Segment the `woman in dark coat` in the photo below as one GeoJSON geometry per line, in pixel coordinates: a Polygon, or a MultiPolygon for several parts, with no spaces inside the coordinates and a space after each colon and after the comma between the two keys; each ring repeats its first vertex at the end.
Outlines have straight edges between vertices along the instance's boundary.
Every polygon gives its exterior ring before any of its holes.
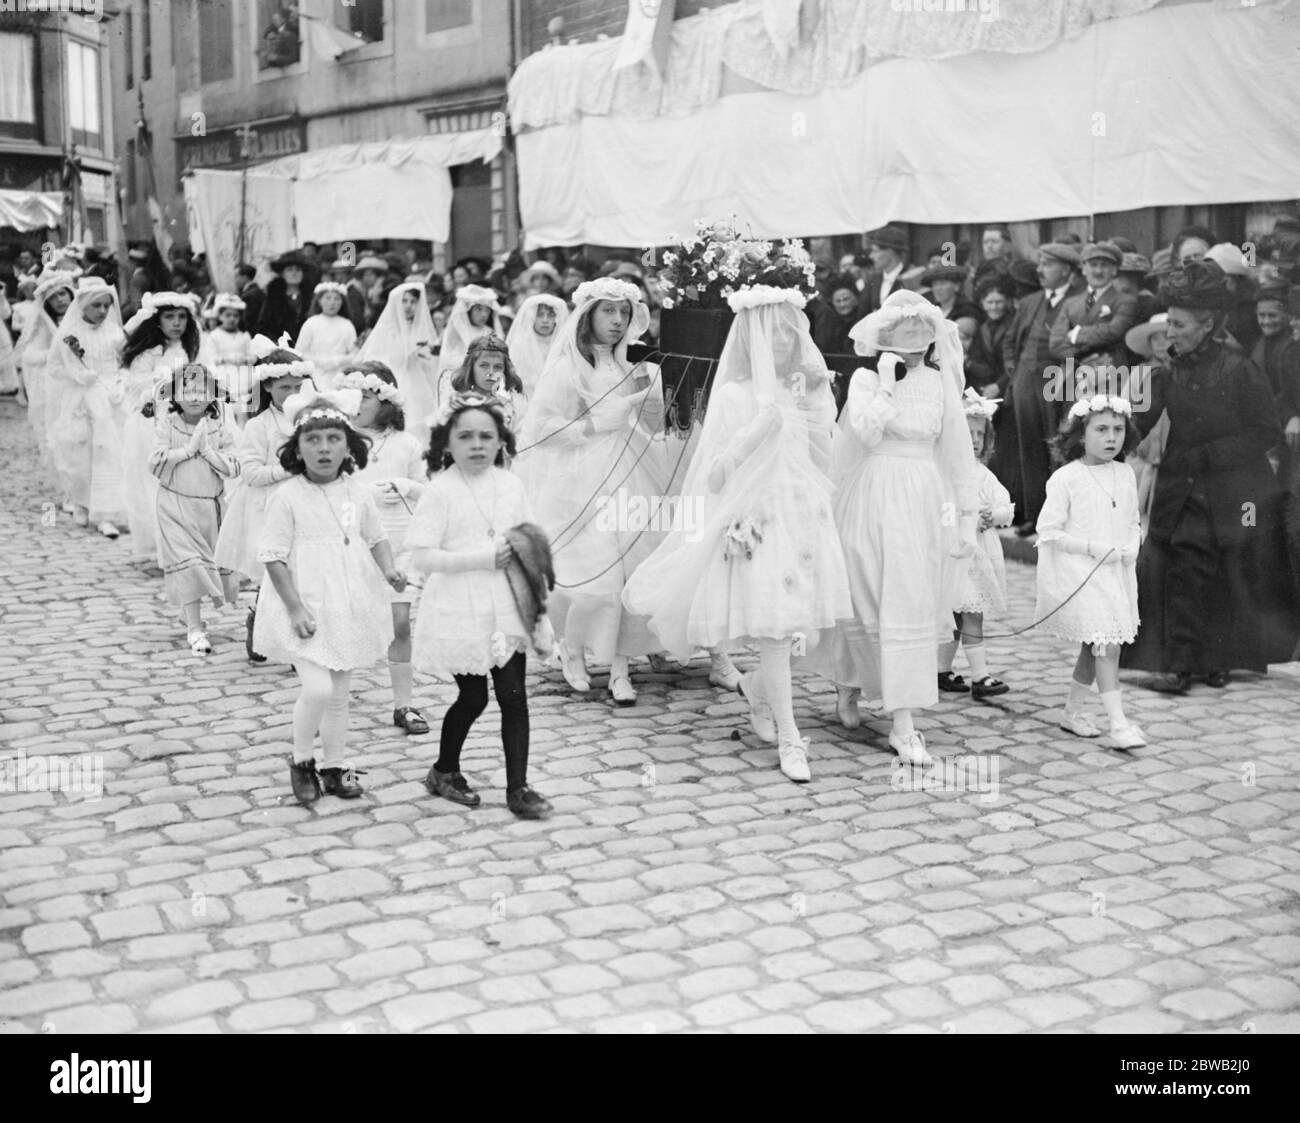
{"type": "Polygon", "coordinates": [[[819,351],[824,355],[851,355],[855,353],[853,343],[848,333],[858,320],[857,307],[860,294],[852,277],[843,275],[831,279],[824,290],[825,300],[816,301],[812,325],[812,336],[819,351]]]}
{"type": "Polygon", "coordinates": [[[1296,608],[1287,578],[1282,529],[1282,494],[1266,455],[1282,439],[1273,395],[1267,378],[1251,360],[1228,350],[1215,337],[1233,300],[1220,267],[1212,261],[1196,261],[1162,279],[1160,295],[1169,308],[1170,366],[1154,374],[1150,408],[1133,416],[1142,433],[1149,431],[1165,411],[1169,417],[1169,433],[1154,491],[1148,536],[1139,555],[1137,570],[1141,624],[1135,644],[1124,649],[1122,666],[1160,672],[1143,685],[1168,693],[1185,693],[1196,675],[1219,689],[1227,684],[1230,669],[1266,672],[1268,663],[1292,660],[1297,638],[1296,608]]]}
{"type": "Polygon", "coordinates": [[[978,327],[966,358],[965,367],[966,384],[985,397],[1002,399],[993,421],[994,449],[988,463],[989,469],[1010,494],[1015,506],[1015,522],[1018,526],[1023,520],[1020,480],[1020,464],[1016,424],[1008,389],[1010,373],[1006,368],[1003,353],[1003,342],[1012,321],[1014,283],[1005,276],[995,275],[984,278],[977,289],[976,296],[984,317],[978,327]]]}
{"type": "Polygon", "coordinates": [[[277,275],[267,284],[265,297],[257,323],[256,332],[279,344],[282,333],[288,333],[288,346],[293,345],[303,324],[310,314],[312,288],[308,287],[306,274],[312,264],[295,250],[271,261],[271,268],[277,275]]]}

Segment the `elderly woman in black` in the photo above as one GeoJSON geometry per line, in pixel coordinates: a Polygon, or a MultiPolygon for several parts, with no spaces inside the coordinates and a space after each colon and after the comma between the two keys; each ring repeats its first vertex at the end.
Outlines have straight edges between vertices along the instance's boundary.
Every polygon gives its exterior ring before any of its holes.
{"type": "Polygon", "coordinates": [[[1268,663],[1291,660],[1296,638],[1294,608],[1287,594],[1281,531],[1281,494],[1266,454],[1282,437],[1269,380],[1251,360],[1229,351],[1214,338],[1233,299],[1222,270],[1213,261],[1193,261],[1163,279],[1159,296],[1168,306],[1169,366],[1153,375],[1150,408],[1133,416],[1144,434],[1168,411],[1169,435],[1155,486],[1148,536],[1139,556],[1137,571],[1141,624],[1136,642],[1124,650],[1122,666],[1160,672],[1143,684],[1166,693],[1184,693],[1197,675],[1212,687],[1224,687],[1233,668],[1266,672],[1268,663]]]}

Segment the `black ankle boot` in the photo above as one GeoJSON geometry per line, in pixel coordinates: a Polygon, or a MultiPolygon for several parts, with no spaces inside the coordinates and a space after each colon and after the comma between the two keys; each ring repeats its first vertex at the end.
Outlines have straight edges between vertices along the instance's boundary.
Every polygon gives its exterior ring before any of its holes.
{"type": "Polygon", "coordinates": [[[246,621],[246,654],[250,663],[263,663],[267,661],[265,656],[255,652],[253,645],[253,636],[255,620],[255,606],[250,608],[246,621]]]}

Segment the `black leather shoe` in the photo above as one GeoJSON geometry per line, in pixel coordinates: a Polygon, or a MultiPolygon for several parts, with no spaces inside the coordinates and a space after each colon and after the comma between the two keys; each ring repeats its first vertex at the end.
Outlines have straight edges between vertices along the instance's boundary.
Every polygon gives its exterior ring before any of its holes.
{"type": "Polygon", "coordinates": [[[967,683],[961,675],[950,672],[943,672],[938,674],[938,687],[940,691],[966,693],[969,688],[967,683]]]}
{"type": "Polygon", "coordinates": [[[430,769],[425,781],[426,790],[432,795],[439,796],[461,805],[472,808],[480,805],[480,796],[470,788],[463,774],[459,772],[447,773],[439,772],[435,767],[430,769]]]}
{"type": "Polygon", "coordinates": [[[1140,683],[1144,688],[1158,692],[1169,694],[1185,694],[1191,686],[1192,680],[1191,675],[1185,672],[1156,674],[1140,683]]]}
{"type": "Polygon", "coordinates": [[[301,804],[309,805],[317,801],[322,794],[314,760],[309,760],[302,763],[291,761],[291,785],[294,796],[301,804]]]}
{"type": "Polygon", "coordinates": [[[1205,684],[1217,689],[1223,689],[1229,684],[1229,672],[1225,671],[1217,671],[1207,674],[1204,678],[1205,684]]]}
{"type": "Polygon", "coordinates": [[[418,710],[408,706],[395,709],[393,715],[394,725],[402,729],[408,734],[423,734],[429,732],[429,726],[418,710]]]}
{"type": "Polygon", "coordinates": [[[542,819],[548,816],[552,810],[552,805],[529,787],[524,787],[507,792],[507,805],[510,811],[519,818],[533,820],[542,819]]]}
{"type": "Polygon", "coordinates": [[[263,663],[267,661],[267,657],[255,652],[253,645],[253,635],[255,620],[255,608],[250,608],[246,621],[246,640],[245,644],[247,657],[250,663],[263,663]]]}
{"type": "Polygon", "coordinates": [[[344,799],[356,798],[363,794],[363,788],[356,778],[358,773],[355,769],[325,768],[318,771],[321,782],[323,793],[337,796],[344,799]]]}
{"type": "Polygon", "coordinates": [[[992,697],[1008,693],[1011,689],[1008,685],[992,676],[986,676],[981,679],[972,681],[970,689],[973,701],[980,701],[985,698],[992,697]]]}

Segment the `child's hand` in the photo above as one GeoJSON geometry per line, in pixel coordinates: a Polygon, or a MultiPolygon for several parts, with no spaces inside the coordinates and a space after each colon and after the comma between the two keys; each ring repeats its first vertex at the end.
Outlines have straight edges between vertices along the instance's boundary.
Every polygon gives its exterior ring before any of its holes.
{"type": "Polygon", "coordinates": [[[1117,553],[1122,563],[1127,564],[1135,564],[1139,552],[1138,547],[1126,545],[1117,548],[1117,553]]]}
{"type": "Polygon", "coordinates": [[[502,569],[506,568],[513,554],[512,548],[505,539],[499,539],[496,545],[495,568],[502,569]]]}
{"type": "Polygon", "coordinates": [[[406,576],[401,571],[393,570],[384,574],[386,580],[395,591],[402,592],[406,588],[407,582],[406,576]]]}
{"type": "Polygon", "coordinates": [[[984,508],[980,510],[978,518],[978,530],[981,532],[992,528],[994,524],[994,516],[991,508],[984,508]]]}
{"type": "Polygon", "coordinates": [[[297,635],[304,639],[309,638],[316,633],[316,622],[313,615],[304,606],[300,606],[290,612],[290,620],[297,635]]]}

